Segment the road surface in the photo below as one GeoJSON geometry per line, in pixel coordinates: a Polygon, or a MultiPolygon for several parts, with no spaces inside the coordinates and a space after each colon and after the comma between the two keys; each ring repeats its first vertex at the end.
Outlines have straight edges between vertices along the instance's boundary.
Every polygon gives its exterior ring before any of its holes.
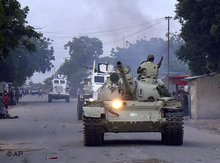
{"type": "Polygon", "coordinates": [[[111,133],[105,134],[105,145],[100,147],[85,147],[83,144],[82,127],[82,122],[76,120],[76,102],[73,98],[70,103],[67,103],[62,100],[49,103],[48,104],[46,96],[42,98],[37,96],[25,96],[17,106],[10,109],[9,112],[13,115],[19,115],[19,119],[0,119],[0,163],[14,162],[19,163],[42,163],[46,162],[61,163],[119,163],[123,162],[128,163],[166,163],[170,162],[177,163],[183,163],[192,162],[199,163],[201,162],[220,163],[220,135],[214,134],[204,130],[201,131],[195,128],[185,126],[184,141],[183,146],[166,146],[161,144],[159,133],[132,133],[115,134],[111,133]],[[56,156],[59,158],[51,160],[47,158],[48,157],[56,156]]]}

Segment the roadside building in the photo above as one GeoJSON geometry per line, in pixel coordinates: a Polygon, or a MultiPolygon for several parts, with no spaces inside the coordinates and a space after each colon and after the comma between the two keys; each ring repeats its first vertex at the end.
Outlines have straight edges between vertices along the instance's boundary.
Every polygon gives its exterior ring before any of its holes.
{"type": "Polygon", "coordinates": [[[189,85],[189,102],[191,113],[192,118],[199,119],[213,119],[220,118],[220,74],[209,74],[211,75],[206,75],[189,77],[185,78],[188,81],[189,85]]]}
{"type": "Polygon", "coordinates": [[[161,78],[161,79],[168,88],[168,82],[169,80],[169,92],[171,93],[176,92],[176,90],[180,89],[180,88],[185,86],[188,85],[188,81],[184,80],[183,79],[189,76],[186,75],[169,75],[169,79],[168,78],[168,76],[165,76],[161,78]]]}

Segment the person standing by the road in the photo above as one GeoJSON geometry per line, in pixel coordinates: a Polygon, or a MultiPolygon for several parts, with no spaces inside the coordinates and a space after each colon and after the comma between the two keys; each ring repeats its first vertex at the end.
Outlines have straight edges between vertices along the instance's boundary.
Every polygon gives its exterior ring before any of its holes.
{"type": "Polygon", "coordinates": [[[39,97],[43,97],[43,91],[41,87],[39,90],[39,97]]]}
{"type": "Polygon", "coordinates": [[[15,99],[18,104],[19,101],[19,92],[18,87],[15,91],[15,99]]]}
{"type": "Polygon", "coordinates": [[[187,92],[183,91],[182,90],[181,97],[181,101],[183,109],[184,116],[189,116],[189,112],[188,101],[188,97],[187,92]]]}
{"type": "Polygon", "coordinates": [[[0,118],[6,118],[7,116],[6,109],[5,111],[5,106],[4,102],[3,95],[4,94],[0,93],[0,118]]]}
{"type": "Polygon", "coordinates": [[[14,99],[14,93],[13,89],[10,89],[9,95],[10,97],[10,104],[13,105],[14,99]]]}
{"type": "Polygon", "coordinates": [[[3,96],[5,108],[8,109],[8,103],[10,98],[9,93],[8,93],[5,91],[3,96]]]}

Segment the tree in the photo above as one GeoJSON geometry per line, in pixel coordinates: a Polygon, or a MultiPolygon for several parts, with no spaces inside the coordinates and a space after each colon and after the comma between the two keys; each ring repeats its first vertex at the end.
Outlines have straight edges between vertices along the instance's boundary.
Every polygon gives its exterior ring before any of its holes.
{"type": "Polygon", "coordinates": [[[207,1],[203,0],[178,0],[176,7],[176,17],[182,25],[180,36],[184,41],[184,43],[177,52],[177,57],[181,60],[188,64],[191,71],[193,75],[199,75],[216,71],[220,72],[220,29],[220,0],[211,0],[207,1]]]}
{"type": "Polygon", "coordinates": [[[92,65],[93,61],[93,60],[97,60],[99,56],[103,53],[102,44],[102,43],[99,39],[95,38],[91,38],[87,36],[82,36],[78,38],[76,37],[75,37],[65,45],[65,49],[69,49],[69,51],[70,59],[66,59],[62,66],[59,69],[57,73],[67,75],[68,79],[71,83],[71,93],[72,95],[76,95],[77,90],[80,84],[80,83],[87,74],[86,75],[87,68],[86,70],[85,65],[92,65]]]}
{"type": "Polygon", "coordinates": [[[53,66],[51,62],[54,58],[53,53],[54,51],[52,46],[51,48],[51,41],[48,39],[44,38],[40,39],[36,39],[32,38],[31,41],[35,45],[35,49],[37,49],[33,52],[31,52],[25,48],[25,46],[18,48],[11,52],[12,54],[5,58],[5,59],[0,65],[0,78],[2,81],[11,82],[14,84],[18,86],[23,85],[27,78],[28,78],[32,76],[34,72],[41,72],[45,73],[45,72],[50,70],[53,66]]]}
{"type": "Polygon", "coordinates": [[[50,70],[53,65],[52,65],[51,61],[54,60],[53,49],[50,39],[44,38],[43,39],[43,35],[35,31],[33,27],[28,25],[27,24],[26,18],[29,10],[27,6],[25,8],[21,9],[20,3],[16,0],[1,0],[0,3],[0,64],[0,80],[2,81],[11,82],[16,85],[19,86],[23,84],[27,78],[32,76],[34,72],[45,72],[50,70]]]}
{"type": "Polygon", "coordinates": [[[4,60],[10,53],[12,51],[22,45],[23,46],[29,50],[32,51],[35,49],[34,44],[29,40],[32,38],[40,38],[41,34],[37,33],[32,26],[28,25],[26,19],[29,8],[26,6],[25,8],[21,9],[20,3],[16,0],[1,0],[0,3],[0,62],[4,60]]]}
{"type": "MultiPolygon", "coordinates": [[[[155,62],[159,62],[161,56],[165,56],[163,61],[159,72],[161,77],[165,75],[167,75],[167,59],[166,55],[167,51],[167,41],[165,41],[161,38],[151,38],[150,40],[146,40],[144,39],[138,40],[134,43],[129,43],[129,46],[125,48],[121,48],[117,47],[116,49],[112,49],[112,53],[111,58],[103,58],[102,60],[110,61],[114,64],[118,61],[122,61],[122,63],[131,67],[131,73],[137,76],[137,69],[141,63],[142,62],[147,59],[148,54],[153,54],[155,57],[155,62]]],[[[179,74],[187,74],[188,72],[188,68],[185,64],[178,61],[175,55],[175,51],[179,48],[182,43],[181,38],[172,36],[170,40],[170,70],[172,75],[172,73],[179,74]]]]}
{"type": "Polygon", "coordinates": [[[51,89],[52,87],[52,79],[54,78],[51,77],[49,77],[45,79],[43,83],[44,83],[43,86],[44,89],[47,90],[51,89]]]}
{"type": "Polygon", "coordinates": [[[76,59],[77,57],[78,62],[81,63],[88,64],[92,63],[93,59],[97,59],[103,52],[102,47],[102,43],[99,39],[95,38],[90,38],[87,36],[82,36],[78,38],[75,37],[64,46],[66,48],[64,49],[69,49],[69,53],[70,57],[76,59]]]}

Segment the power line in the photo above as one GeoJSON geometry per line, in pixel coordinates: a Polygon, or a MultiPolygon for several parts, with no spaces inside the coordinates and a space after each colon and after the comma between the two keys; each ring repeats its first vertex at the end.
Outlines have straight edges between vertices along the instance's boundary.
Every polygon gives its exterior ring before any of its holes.
{"type": "Polygon", "coordinates": [[[167,76],[168,84],[167,82],[168,86],[167,84],[168,90],[169,92],[169,54],[170,56],[169,51],[169,41],[170,37],[169,39],[170,31],[170,19],[173,17],[169,16],[166,16],[165,18],[168,22],[168,35],[167,48],[168,49],[167,54],[167,62],[168,66],[167,69],[168,67],[168,72],[167,76]]]}
{"type": "MultiPolygon", "coordinates": [[[[142,29],[130,34],[126,36],[124,36],[124,39],[131,37],[146,30],[151,28],[154,27],[154,26],[159,24],[160,23],[162,22],[160,21],[158,21],[158,22],[147,27],[143,28],[142,29]]],[[[121,37],[120,39],[116,39],[115,41],[107,42],[102,43],[106,46],[108,46],[116,43],[117,42],[121,41],[121,37]]]]}
{"type": "MultiPolygon", "coordinates": [[[[70,33],[69,34],[71,34],[71,35],[60,36],[54,35],[50,36],[50,37],[59,38],[67,38],[72,37],[72,35],[77,35],[75,34],[81,35],[79,34],[84,35],[88,35],[99,34],[108,33],[112,34],[110,33],[116,33],[114,32],[119,33],[119,32],[122,33],[119,31],[123,30],[123,31],[127,29],[128,30],[130,30],[132,28],[142,26],[149,25],[157,21],[163,19],[161,18],[157,19],[156,19],[150,22],[138,24],[129,25],[122,27],[117,28],[117,27],[112,28],[107,30],[102,30],[92,31],[86,32],[82,32],[82,30],[80,31],[74,32],[74,31],[70,33]]],[[[65,33],[59,32],[45,32],[43,33],[54,34],[65,34],[65,33]]],[[[69,33],[66,33],[67,34],[68,34],[69,33]]]]}
{"type": "MultiPolygon", "coordinates": [[[[136,31],[127,35],[124,35],[124,34],[125,33],[129,33],[125,31],[119,33],[124,36],[124,40],[126,38],[132,37],[132,36],[140,33],[148,29],[149,29],[158,24],[161,23],[162,18],[161,18],[153,21],[151,21],[155,23],[152,23],[148,26],[143,28],[143,29],[136,31]]],[[[121,41],[121,37],[110,41],[103,42],[103,45],[106,46],[104,47],[109,46],[117,42],[121,41]]],[[[64,37],[60,37],[58,38],[62,38],[64,37]]],[[[111,36],[113,36],[112,34],[111,36]]]]}
{"type": "MultiPolygon", "coordinates": [[[[153,21],[146,23],[138,24],[134,25],[133,23],[133,25],[121,28],[117,28],[119,29],[123,29],[123,32],[117,31],[108,30],[102,31],[90,32],[90,34],[96,34],[107,33],[111,34],[112,37],[114,35],[112,33],[117,32],[115,34],[121,33],[119,34],[124,36],[124,39],[126,39],[135,35],[142,33],[142,32],[155,26],[156,25],[157,25],[163,21],[160,20],[164,20],[164,18],[160,18],[158,19],[157,19],[153,21]],[[144,28],[143,28],[139,30],[134,32],[127,35],[126,35],[123,34],[125,33],[129,33],[126,31],[129,31],[132,29],[128,29],[132,27],[132,26],[135,27],[141,26],[145,26],[144,28]],[[146,25],[147,25],[148,25],[147,28],[146,25]],[[127,28],[127,30],[124,29],[127,28]],[[111,33],[109,33],[109,32],[113,32],[111,33]]],[[[109,46],[118,42],[122,40],[122,37],[121,37],[119,38],[118,38],[114,40],[103,42],[103,46],[109,46]]],[[[68,51],[64,51],[66,50],[62,49],[63,50],[62,52],[60,51],[61,49],[54,49],[54,51],[58,53],[62,53],[64,52],[68,53],[68,51]]],[[[61,38],[72,37],[74,36],[51,36],[55,38],[61,38]]]]}

